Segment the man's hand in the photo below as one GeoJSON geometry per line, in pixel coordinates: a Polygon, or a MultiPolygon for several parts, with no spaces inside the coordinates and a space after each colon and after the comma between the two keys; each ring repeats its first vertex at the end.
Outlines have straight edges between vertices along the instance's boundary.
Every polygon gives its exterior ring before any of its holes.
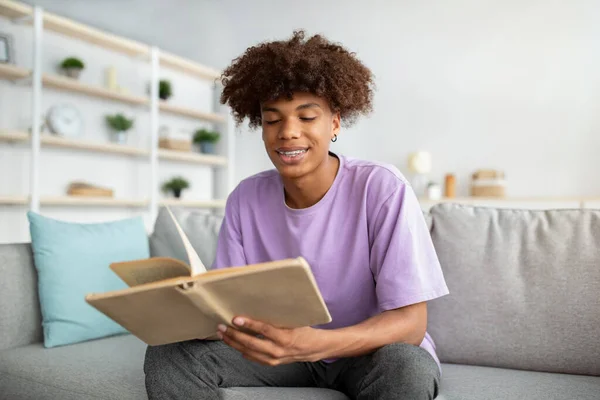
{"type": "Polygon", "coordinates": [[[220,325],[218,335],[226,344],[241,352],[245,358],[264,365],[272,366],[305,361],[311,362],[318,361],[322,352],[324,331],[308,327],[289,329],[278,328],[268,324],[243,317],[237,317],[232,321],[234,326],[242,327],[261,336],[261,338],[243,332],[237,329],[220,325]]]}

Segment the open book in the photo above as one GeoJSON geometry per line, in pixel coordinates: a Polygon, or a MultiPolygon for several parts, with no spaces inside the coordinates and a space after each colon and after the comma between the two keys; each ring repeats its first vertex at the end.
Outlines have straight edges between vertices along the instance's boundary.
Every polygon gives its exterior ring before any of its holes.
{"type": "Polygon", "coordinates": [[[182,240],[189,260],[189,265],[179,260],[165,257],[154,257],[147,259],[115,263],[109,266],[130,288],[110,292],[88,294],[85,299],[91,305],[109,317],[150,346],[195,339],[216,339],[217,324],[231,326],[234,316],[242,315],[280,327],[290,328],[323,324],[331,322],[331,317],[307,262],[301,257],[244,266],[234,266],[223,269],[207,271],[173,214],[168,210],[182,240]]]}

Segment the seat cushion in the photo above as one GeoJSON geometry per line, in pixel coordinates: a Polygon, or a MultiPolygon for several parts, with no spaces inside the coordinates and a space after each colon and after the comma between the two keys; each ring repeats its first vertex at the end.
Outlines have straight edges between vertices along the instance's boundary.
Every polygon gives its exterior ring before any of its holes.
{"type": "Polygon", "coordinates": [[[132,335],[124,335],[90,341],[62,347],[46,348],[40,343],[0,352],[0,385],[4,398],[17,400],[26,399],[66,399],[116,399],[147,400],[144,383],[143,363],[146,345],[132,335]]]}
{"type": "MultiPolygon", "coordinates": [[[[35,399],[44,400],[57,399],[72,400],[113,399],[148,400],[144,382],[143,365],[146,345],[134,336],[128,334],[48,349],[40,343],[0,352],[0,398],[15,400],[35,399]]],[[[232,388],[221,390],[224,400],[253,400],[257,399],[272,400],[348,400],[343,394],[330,390],[307,388],[232,388]]]]}
{"type": "Polygon", "coordinates": [[[485,367],[461,365],[442,364],[443,373],[441,387],[441,393],[436,400],[515,400],[519,399],[536,400],[562,400],[566,399],[589,400],[600,400],[600,377],[514,370],[485,367]]]}
{"type": "Polygon", "coordinates": [[[461,364],[600,376],[600,336],[597,332],[600,323],[600,210],[532,210],[498,209],[447,204],[432,206],[432,238],[451,294],[428,304],[428,330],[436,343],[438,356],[443,363],[461,364]]]}
{"type": "Polygon", "coordinates": [[[222,390],[223,400],[350,400],[347,396],[339,392],[331,390],[314,388],[231,388],[222,390]]]}
{"type": "Polygon", "coordinates": [[[34,265],[31,246],[27,242],[17,244],[0,244],[0,350],[23,346],[43,340],[43,336],[37,286],[37,276],[34,265]]]}

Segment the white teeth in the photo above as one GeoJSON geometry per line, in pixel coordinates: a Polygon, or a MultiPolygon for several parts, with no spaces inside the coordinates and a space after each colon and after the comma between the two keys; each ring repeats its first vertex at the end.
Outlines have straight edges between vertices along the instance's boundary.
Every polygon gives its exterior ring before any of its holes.
{"type": "Polygon", "coordinates": [[[279,151],[279,153],[289,157],[294,157],[306,152],[305,148],[304,150],[286,151],[279,151]]]}

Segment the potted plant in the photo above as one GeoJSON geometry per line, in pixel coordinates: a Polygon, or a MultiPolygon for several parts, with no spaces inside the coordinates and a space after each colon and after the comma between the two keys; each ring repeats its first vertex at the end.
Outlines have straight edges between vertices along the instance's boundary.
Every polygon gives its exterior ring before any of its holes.
{"type": "Polygon", "coordinates": [[[172,87],[170,81],[166,80],[160,80],[159,83],[159,98],[163,100],[166,100],[172,96],[172,87]]]}
{"type": "Polygon", "coordinates": [[[195,131],[193,139],[194,144],[198,145],[202,153],[211,154],[215,154],[215,143],[219,140],[220,136],[219,132],[208,130],[203,128],[195,131]]]}
{"type": "Polygon", "coordinates": [[[107,115],[106,120],[107,124],[111,127],[113,131],[111,137],[114,142],[122,144],[126,142],[127,135],[126,132],[132,127],[134,123],[133,119],[129,119],[125,116],[120,113],[113,115],[107,115]]]}
{"type": "Polygon", "coordinates": [[[84,62],[78,58],[74,57],[70,57],[63,60],[61,64],[61,68],[65,71],[66,75],[72,78],[78,79],[82,70],[85,68],[84,62]]]}
{"type": "Polygon", "coordinates": [[[181,177],[175,177],[170,180],[163,183],[162,189],[164,193],[172,192],[175,198],[180,198],[182,190],[190,187],[189,182],[185,178],[181,177]]]}

